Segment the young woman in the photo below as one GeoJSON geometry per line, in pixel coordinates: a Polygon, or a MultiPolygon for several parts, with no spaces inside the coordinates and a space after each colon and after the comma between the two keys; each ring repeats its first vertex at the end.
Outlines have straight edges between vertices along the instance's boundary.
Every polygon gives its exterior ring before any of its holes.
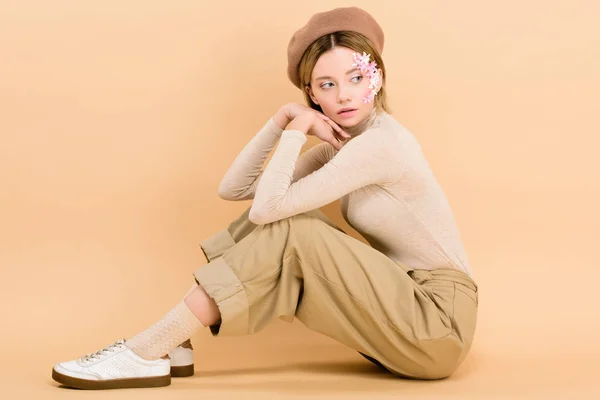
{"type": "Polygon", "coordinates": [[[187,357],[187,366],[193,368],[189,338],[203,327],[209,327],[213,335],[245,335],[255,333],[277,318],[298,319],[311,329],[335,339],[398,376],[422,379],[437,379],[451,376],[471,348],[477,317],[478,293],[451,209],[414,136],[388,113],[386,105],[385,68],[381,55],[385,36],[376,21],[365,11],[350,6],[316,14],[291,38],[288,49],[288,77],[305,94],[308,106],[293,103],[282,106],[243,149],[221,182],[218,194],[226,200],[253,200],[250,208],[220,232],[200,243],[209,263],[194,271],[195,284],[185,297],[157,323],[127,340],[120,340],[100,351],[54,366],[52,376],[57,381],[69,386],[91,389],[166,386],[187,357]],[[317,209],[335,200],[340,199],[343,216],[368,242],[370,246],[345,234],[317,209]],[[308,135],[314,135],[324,141],[300,155],[308,135]],[[276,146],[272,159],[263,170],[265,159],[276,146]]]}

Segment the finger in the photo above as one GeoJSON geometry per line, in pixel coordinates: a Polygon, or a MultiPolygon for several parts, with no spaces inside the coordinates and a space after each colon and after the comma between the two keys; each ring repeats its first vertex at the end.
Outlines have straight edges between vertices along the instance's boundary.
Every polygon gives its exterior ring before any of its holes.
{"type": "Polygon", "coordinates": [[[338,138],[333,135],[329,136],[328,136],[326,141],[332,145],[335,149],[339,150],[342,148],[342,144],[338,138]]]}
{"type": "Polygon", "coordinates": [[[322,113],[315,111],[320,118],[326,121],[328,121],[331,119],[322,113]]]}
{"type": "Polygon", "coordinates": [[[326,121],[332,120],[328,117],[328,116],[320,112],[316,111],[315,111],[319,117],[326,121]]]}
{"type": "Polygon", "coordinates": [[[337,133],[343,138],[344,138],[348,139],[352,137],[340,127],[336,122],[332,120],[324,114],[320,114],[322,118],[332,126],[336,132],[337,133]]]}
{"type": "Polygon", "coordinates": [[[335,122],[328,118],[329,117],[324,116],[325,123],[328,124],[325,126],[330,129],[329,133],[333,136],[334,139],[338,141],[341,139],[343,139],[343,135],[341,133],[341,129],[335,122]]]}
{"type": "Polygon", "coordinates": [[[336,150],[340,150],[342,148],[342,144],[337,140],[335,139],[331,139],[328,141],[336,150]]]}
{"type": "Polygon", "coordinates": [[[351,138],[351,135],[349,134],[344,130],[340,127],[340,131],[339,132],[342,137],[347,139],[351,138]]]}
{"type": "Polygon", "coordinates": [[[335,123],[335,122],[325,115],[323,114],[321,114],[321,118],[325,121],[337,131],[339,132],[343,130],[335,123]]]}
{"type": "Polygon", "coordinates": [[[339,130],[341,131],[334,131],[334,133],[339,139],[344,141],[351,137],[350,136],[350,135],[345,132],[344,130],[339,130]]]}
{"type": "Polygon", "coordinates": [[[343,131],[342,130],[335,122],[325,115],[324,114],[320,114],[320,117],[332,127],[335,131],[339,132],[343,131]]]}
{"type": "Polygon", "coordinates": [[[334,135],[342,140],[345,140],[350,138],[351,136],[340,127],[334,122],[334,121],[331,120],[327,121],[334,130],[334,135]]]}

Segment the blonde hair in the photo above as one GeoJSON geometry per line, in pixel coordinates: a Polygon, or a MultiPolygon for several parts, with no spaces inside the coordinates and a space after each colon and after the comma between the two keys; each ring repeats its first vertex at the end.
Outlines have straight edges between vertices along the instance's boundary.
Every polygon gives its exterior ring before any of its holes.
{"type": "MultiPolygon", "coordinates": [[[[387,102],[385,86],[386,78],[386,73],[384,64],[381,55],[375,48],[367,37],[357,32],[351,31],[338,31],[321,37],[312,43],[307,49],[303,55],[299,64],[298,73],[301,83],[305,87],[310,87],[310,83],[313,69],[321,55],[337,46],[346,47],[361,54],[364,52],[371,55],[371,60],[376,62],[378,68],[382,69],[382,78],[381,87],[376,96],[374,101],[374,105],[377,112],[389,112],[389,108],[387,102]]],[[[308,105],[315,110],[322,112],[321,107],[313,102],[306,90],[303,90],[304,97],[308,105]]]]}

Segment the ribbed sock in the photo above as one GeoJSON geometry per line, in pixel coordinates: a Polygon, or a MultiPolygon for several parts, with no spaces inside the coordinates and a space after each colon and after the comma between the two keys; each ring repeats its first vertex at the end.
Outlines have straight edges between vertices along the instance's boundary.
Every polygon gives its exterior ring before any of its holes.
{"type": "Polygon", "coordinates": [[[141,357],[148,360],[155,360],[164,356],[173,349],[191,337],[203,326],[182,299],[176,306],[151,327],[141,332],[127,340],[125,344],[141,357]]]}

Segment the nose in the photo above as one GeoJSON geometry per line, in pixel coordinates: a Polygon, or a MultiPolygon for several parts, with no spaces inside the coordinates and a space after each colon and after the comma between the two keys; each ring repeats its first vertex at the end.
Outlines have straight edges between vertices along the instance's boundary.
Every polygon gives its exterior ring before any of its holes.
{"type": "Polygon", "coordinates": [[[337,87],[339,87],[338,94],[338,100],[337,98],[338,103],[343,104],[344,104],[351,101],[351,97],[350,92],[346,86],[345,85],[341,85],[337,87]]]}

